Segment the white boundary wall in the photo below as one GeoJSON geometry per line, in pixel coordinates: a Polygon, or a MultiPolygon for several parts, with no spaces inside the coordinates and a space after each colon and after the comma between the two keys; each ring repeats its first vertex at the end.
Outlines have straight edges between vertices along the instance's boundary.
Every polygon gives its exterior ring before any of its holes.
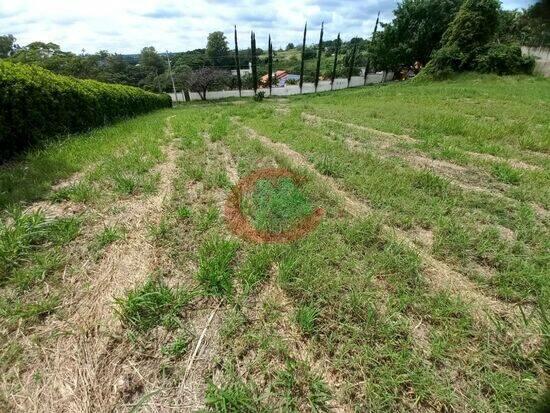
{"type": "MultiPolygon", "coordinates": [[[[272,87],[272,96],[287,96],[300,94],[300,89],[298,85],[287,85],[284,87],[272,87]]],[[[225,90],[219,91],[206,92],[206,100],[213,100],[239,96],[238,90],[225,90]]],[[[383,74],[379,74],[371,73],[367,79],[367,84],[377,84],[382,82],[383,78],[383,74]]],[[[341,78],[335,79],[333,90],[335,90],[347,88],[347,79],[341,78]]],[[[353,76],[350,83],[350,87],[356,87],[365,85],[363,76],[353,76]]],[[[331,91],[330,81],[319,81],[317,92],[331,91]]],[[[315,93],[314,83],[304,83],[303,88],[303,93],[315,93]]],[[[253,90],[242,90],[242,97],[252,97],[254,94],[253,90]]],[[[190,92],[190,96],[191,100],[200,100],[199,93],[190,92]]],[[[185,100],[182,92],[177,93],[179,103],[185,100]]],[[[259,87],[258,91],[264,91],[269,97],[269,89],[259,87]]],[[[389,72],[386,81],[393,79],[393,73],[389,72]]],[[[175,102],[174,93],[169,93],[173,101],[175,102]]]]}
{"type": "Polygon", "coordinates": [[[546,77],[550,77],[550,48],[536,47],[529,47],[523,46],[521,47],[523,55],[528,55],[533,56],[536,60],[535,73],[540,73],[546,77]]]}

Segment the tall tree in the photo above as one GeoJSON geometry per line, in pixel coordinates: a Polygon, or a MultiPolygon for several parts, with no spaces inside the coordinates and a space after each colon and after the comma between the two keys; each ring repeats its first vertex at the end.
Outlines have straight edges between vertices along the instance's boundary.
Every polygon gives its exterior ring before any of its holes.
{"type": "Polygon", "coordinates": [[[324,26],[324,22],[322,22],[318,47],[317,60],[315,76],[314,82],[315,88],[315,92],[317,91],[318,83],[319,82],[320,70],[321,59],[323,50],[323,38],[324,26]]]}
{"type": "MultiPolygon", "coordinates": [[[[367,83],[368,74],[370,70],[370,56],[367,55],[367,62],[365,67],[364,80],[364,85],[368,84],[367,83]]],[[[375,40],[374,39],[376,35],[379,22],[380,15],[380,11],[379,10],[372,36],[371,42],[375,40]]]]}
{"type": "Polygon", "coordinates": [[[395,17],[391,23],[381,25],[384,30],[377,33],[376,38],[372,40],[369,50],[370,64],[379,69],[388,69],[396,71],[404,66],[409,67],[417,61],[424,65],[430,60],[433,52],[441,47],[443,34],[453,19],[464,0],[403,0],[394,11],[395,17]]]}
{"type": "Polygon", "coordinates": [[[336,41],[335,49],[333,66],[331,78],[331,90],[333,89],[336,73],[337,64],[338,56],[339,51],[341,42],[340,38],[340,34],[339,32],[336,41]]]}
{"type": "Polygon", "coordinates": [[[153,46],[148,47],[144,47],[141,52],[139,59],[139,63],[142,69],[143,69],[148,73],[154,73],[160,74],[164,72],[165,68],[165,64],[162,58],[153,46]]]}
{"type": "Polygon", "coordinates": [[[271,37],[269,34],[268,47],[268,81],[269,85],[270,95],[270,97],[272,93],[272,89],[273,79],[272,77],[273,73],[273,51],[272,46],[271,37]]]}
{"type": "Polygon", "coordinates": [[[302,93],[303,84],[304,70],[306,43],[307,25],[307,21],[304,28],[303,37],[302,50],[301,57],[300,78],[299,85],[300,89],[300,93],[302,93]]]}
{"type": "Polygon", "coordinates": [[[256,43],[255,34],[252,30],[251,35],[251,46],[252,74],[252,78],[254,94],[256,94],[257,90],[258,83],[257,72],[257,68],[256,43]]]}
{"type": "Polygon", "coordinates": [[[0,58],[5,58],[10,56],[13,52],[17,50],[19,46],[15,43],[16,39],[15,38],[12,34],[7,34],[9,35],[4,35],[0,36],[0,58]]]}
{"type": "Polygon", "coordinates": [[[237,84],[239,92],[239,97],[241,97],[242,84],[240,66],[239,54],[238,43],[237,33],[236,24],[234,30],[235,51],[235,59],[237,75],[237,84]]]}
{"type": "Polygon", "coordinates": [[[349,88],[354,68],[355,64],[355,60],[357,47],[357,43],[354,43],[350,60],[349,70],[348,75],[347,85],[349,88]]]}
{"type": "Polygon", "coordinates": [[[476,60],[487,46],[493,39],[498,27],[500,6],[500,0],[465,0],[455,17],[442,37],[443,47],[437,51],[425,69],[426,74],[438,76],[451,71],[462,71],[475,69],[476,60]]]}
{"type": "Polygon", "coordinates": [[[211,32],[208,36],[206,51],[206,55],[211,62],[213,66],[219,67],[223,66],[227,59],[229,54],[229,50],[227,40],[224,34],[220,30],[212,33],[211,32]]]}

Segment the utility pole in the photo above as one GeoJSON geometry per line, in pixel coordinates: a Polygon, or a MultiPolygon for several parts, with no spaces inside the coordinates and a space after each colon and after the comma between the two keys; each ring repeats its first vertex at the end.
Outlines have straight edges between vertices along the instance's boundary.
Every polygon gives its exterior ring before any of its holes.
{"type": "Polygon", "coordinates": [[[171,79],[171,82],[173,87],[173,91],[175,96],[176,104],[179,103],[178,100],[177,93],[174,80],[172,73],[171,66],[171,62],[170,60],[168,51],[166,51],[166,55],[168,64],[169,75],[171,79]]]}

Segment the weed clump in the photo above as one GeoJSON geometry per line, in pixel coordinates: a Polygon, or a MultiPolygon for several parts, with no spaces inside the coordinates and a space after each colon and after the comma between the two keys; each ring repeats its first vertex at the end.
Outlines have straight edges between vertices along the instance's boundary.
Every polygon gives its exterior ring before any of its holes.
{"type": "Polygon", "coordinates": [[[197,277],[199,281],[208,295],[219,296],[226,296],[231,295],[233,288],[233,270],[231,265],[235,257],[238,247],[236,242],[226,240],[215,237],[204,243],[199,252],[199,269],[197,277]]]}
{"type": "Polygon", "coordinates": [[[116,311],[124,325],[133,330],[139,332],[146,332],[160,325],[172,329],[178,327],[181,312],[190,302],[194,296],[194,292],[179,288],[175,289],[170,287],[160,280],[149,279],[145,284],[133,290],[129,291],[125,297],[115,299],[116,311]]]}

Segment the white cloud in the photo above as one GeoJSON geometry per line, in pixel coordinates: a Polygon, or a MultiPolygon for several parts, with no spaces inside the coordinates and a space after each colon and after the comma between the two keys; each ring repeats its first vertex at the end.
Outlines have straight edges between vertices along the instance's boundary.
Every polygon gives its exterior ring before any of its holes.
{"type": "MultiPolygon", "coordinates": [[[[104,49],[120,53],[138,53],[142,47],[151,45],[160,50],[181,51],[204,47],[209,32],[221,30],[232,40],[233,24],[238,26],[242,48],[248,44],[250,30],[255,30],[259,47],[264,47],[270,32],[276,47],[283,47],[289,42],[300,43],[304,21],[308,21],[310,30],[309,41],[315,41],[321,21],[325,21],[326,39],[334,38],[339,31],[345,39],[355,36],[368,37],[373,28],[377,11],[381,9],[383,21],[390,21],[397,1],[391,0],[305,0],[298,2],[268,2],[253,0],[197,0],[189,1],[161,0],[154,2],[143,0],[75,0],[71,1],[61,0],[19,0],[3,4],[8,0],[0,0],[0,26],[4,32],[14,34],[22,46],[36,40],[60,44],[63,50],[95,52],[104,49]]],[[[532,0],[504,0],[504,8],[526,7],[532,0]]]]}

